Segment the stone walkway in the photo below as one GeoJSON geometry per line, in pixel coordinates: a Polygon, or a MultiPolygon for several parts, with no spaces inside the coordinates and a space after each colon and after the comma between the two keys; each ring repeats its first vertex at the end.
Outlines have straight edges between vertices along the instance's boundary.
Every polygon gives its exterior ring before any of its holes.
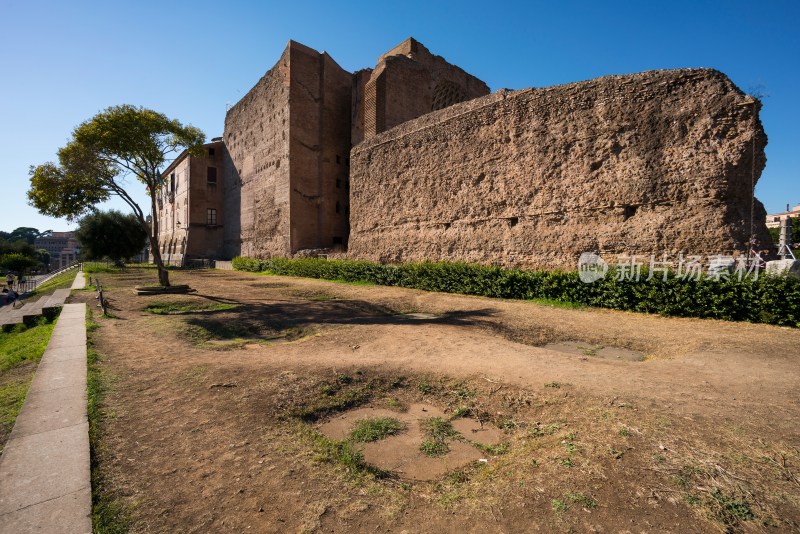
{"type": "MultiPolygon", "coordinates": [[[[0,459],[0,533],[90,533],[92,529],[89,443],[87,410],[86,304],[65,304],[60,314],[12,432],[0,459]]],[[[78,273],[73,289],[85,280],[82,273],[78,273]]]]}

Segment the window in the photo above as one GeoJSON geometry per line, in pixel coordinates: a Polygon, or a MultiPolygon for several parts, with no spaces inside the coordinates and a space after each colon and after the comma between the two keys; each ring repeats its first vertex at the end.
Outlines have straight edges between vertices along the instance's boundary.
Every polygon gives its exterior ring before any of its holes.
{"type": "Polygon", "coordinates": [[[215,209],[210,208],[208,209],[207,210],[207,225],[216,225],[217,223],[217,210],[215,209]]]}
{"type": "Polygon", "coordinates": [[[176,184],[176,180],[175,173],[171,173],[170,178],[170,193],[174,193],[175,192],[176,184]]]}
{"type": "Polygon", "coordinates": [[[216,185],[217,183],[217,168],[215,167],[208,167],[207,170],[207,181],[208,185],[216,185]]]}
{"type": "Polygon", "coordinates": [[[210,157],[214,157],[215,155],[215,149],[213,148],[209,148],[208,151],[208,156],[210,157]]]}

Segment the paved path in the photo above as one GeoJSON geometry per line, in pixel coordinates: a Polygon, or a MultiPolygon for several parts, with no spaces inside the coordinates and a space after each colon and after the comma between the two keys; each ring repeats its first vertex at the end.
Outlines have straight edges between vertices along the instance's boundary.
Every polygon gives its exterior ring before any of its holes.
{"type": "Polygon", "coordinates": [[[72,290],[78,290],[86,288],[86,279],[82,271],[78,271],[76,276],[71,287],[72,290]]]}
{"type": "MultiPolygon", "coordinates": [[[[85,304],[65,304],[61,312],[10,437],[0,458],[0,532],[27,534],[33,532],[78,534],[91,532],[91,490],[86,388],[87,370],[85,304]]],[[[75,283],[84,278],[80,272],[75,283]]]]}

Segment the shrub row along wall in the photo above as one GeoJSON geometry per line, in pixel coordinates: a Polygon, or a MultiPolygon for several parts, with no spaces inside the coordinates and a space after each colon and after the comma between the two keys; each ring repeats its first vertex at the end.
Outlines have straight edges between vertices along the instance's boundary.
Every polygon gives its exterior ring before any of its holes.
{"type": "Polygon", "coordinates": [[[354,282],[364,281],[376,284],[500,298],[529,299],[541,298],[605,308],[679,316],[757,322],[796,327],[800,326],[800,279],[762,275],[756,278],[734,278],[718,280],[707,278],[682,280],[671,276],[664,280],[660,274],[647,281],[647,272],[638,280],[618,280],[612,270],[604,279],[590,284],[581,282],[576,272],[548,271],[529,271],[451,262],[427,262],[387,265],[365,261],[279,258],[264,260],[237,257],[232,262],[236,270],[354,282]]]}
{"type": "MultiPolygon", "coordinates": [[[[528,268],[574,268],[578,256],[585,251],[599,252],[606,258],[622,254],[727,254],[743,248],[750,235],[751,178],[758,178],[764,166],[766,138],[757,114],[761,104],[745,95],[723,73],[708,69],[681,69],[615,76],[548,88],[498,92],[411,120],[355,146],[351,153],[351,230],[348,251],[349,258],[392,263],[429,260],[462,261],[528,268]]],[[[769,243],[762,204],[755,202],[755,234],[766,247],[769,243]]]]}

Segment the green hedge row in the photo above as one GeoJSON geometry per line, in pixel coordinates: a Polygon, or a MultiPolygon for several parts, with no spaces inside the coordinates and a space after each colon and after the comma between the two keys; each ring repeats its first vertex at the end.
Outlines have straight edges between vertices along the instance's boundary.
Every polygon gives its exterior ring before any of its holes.
{"type": "Polygon", "coordinates": [[[381,285],[405,287],[433,291],[515,299],[543,299],[612,309],[678,316],[757,322],[796,327],[800,326],[800,280],[784,277],[761,275],[756,278],[717,280],[707,278],[682,280],[671,276],[664,280],[661,275],[648,280],[645,272],[639,280],[618,280],[612,269],[603,279],[590,284],[581,282],[577,272],[547,271],[529,271],[463,263],[427,262],[387,265],[355,260],[295,259],[278,258],[267,260],[238,257],[233,260],[233,267],[237,270],[352,282],[368,282],[381,285]]]}

